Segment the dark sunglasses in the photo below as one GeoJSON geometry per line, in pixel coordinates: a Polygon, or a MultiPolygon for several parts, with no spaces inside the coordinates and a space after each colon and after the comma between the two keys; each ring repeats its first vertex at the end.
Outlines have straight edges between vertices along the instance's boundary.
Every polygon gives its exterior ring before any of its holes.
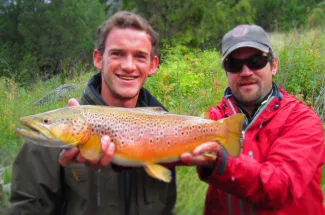
{"type": "Polygon", "coordinates": [[[269,61],[270,63],[272,59],[272,55],[269,53],[268,55],[264,55],[260,54],[254,55],[246,59],[238,59],[231,57],[232,56],[226,58],[223,62],[224,69],[228,72],[233,73],[239,73],[242,69],[244,64],[251,70],[258,70],[264,68],[269,61]]]}

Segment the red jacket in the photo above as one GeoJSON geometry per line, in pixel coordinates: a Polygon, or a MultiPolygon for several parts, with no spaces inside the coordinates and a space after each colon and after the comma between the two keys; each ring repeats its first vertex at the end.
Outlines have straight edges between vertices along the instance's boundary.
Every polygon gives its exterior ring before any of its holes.
{"type": "MultiPolygon", "coordinates": [[[[240,156],[236,158],[230,157],[223,149],[215,169],[198,168],[200,178],[209,184],[205,205],[205,215],[211,215],[251,215],[285,214],[294,215],[316,215],[325,214],[323,203],[323,194],[320,187],[322,170],[321,166],[325,163],[324,134],[322,123],[319,117],[309,108],[283,90],[278,91],[268,100],[266,105],[259,111],[243,133],[242,151],[240,156]]],[[[232,96],[228,94],[216,107],[209,110],[210,118],[216,120],[240,112],[232,96]]]]}

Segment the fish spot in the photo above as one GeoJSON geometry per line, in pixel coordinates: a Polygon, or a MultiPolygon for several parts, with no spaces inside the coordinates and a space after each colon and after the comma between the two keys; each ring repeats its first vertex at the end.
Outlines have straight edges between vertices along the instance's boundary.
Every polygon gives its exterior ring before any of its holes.
{"type": "Polygon", "coordinates": [[[171,141],[169,139],[167,142],[168,145],[171,145],[171,141]]]}

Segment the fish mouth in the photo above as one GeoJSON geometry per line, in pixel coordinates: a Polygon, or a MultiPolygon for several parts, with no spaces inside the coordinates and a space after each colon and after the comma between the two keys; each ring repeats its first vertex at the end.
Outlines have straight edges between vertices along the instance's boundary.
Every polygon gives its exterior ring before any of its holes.
{"type": "Polygon", "coordinates": [[[18,135],[22,136],[27,142],[30,142],[36,144],[36,145],[40,145],[48,147],[59,148],[69,148],[74,147],[57,139],[50,139],[46,136],[44,135],[40,132],[34,129],[27,130],[27,129],[18,128],[17,131],[16,129],[18,135]]]}
{"type": "Polygon", "coordinates": [[[49,130],[43,127],[41,127],[36,124],[31,124],[28,119],[23,118],[19,120],[23,125],[27,127],[27,129],[21,128],[17,128],[17,134],[21,136],[26,140],[35,144],[50,147],[68,148],[72,147],[72,146],[57,139],[52,136],[49,130]]]}
{"type": "Polygon", "coordinates": [[[53,138],[50,131],[45,127],[40,125],[36,121],[36,123],[28,118],[29,117],[24,117],[20,119],[20,121],[24,126],[28,128],[27,130],[25,129],[19,129],[19,132],[17,133],[24,135],[22,136],[29,135],[32,137],[38,137],[42,139],[46,139],[53,138]]]}

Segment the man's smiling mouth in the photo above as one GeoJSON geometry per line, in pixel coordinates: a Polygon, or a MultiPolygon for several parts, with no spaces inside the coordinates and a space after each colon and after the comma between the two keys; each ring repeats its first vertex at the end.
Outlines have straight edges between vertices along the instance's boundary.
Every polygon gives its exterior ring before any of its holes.
{"type": "Polygon", "coordinates": [[[118,77],[124,80],[133,80],[137,77],[129,76],[117,75],[118,77]]]}

